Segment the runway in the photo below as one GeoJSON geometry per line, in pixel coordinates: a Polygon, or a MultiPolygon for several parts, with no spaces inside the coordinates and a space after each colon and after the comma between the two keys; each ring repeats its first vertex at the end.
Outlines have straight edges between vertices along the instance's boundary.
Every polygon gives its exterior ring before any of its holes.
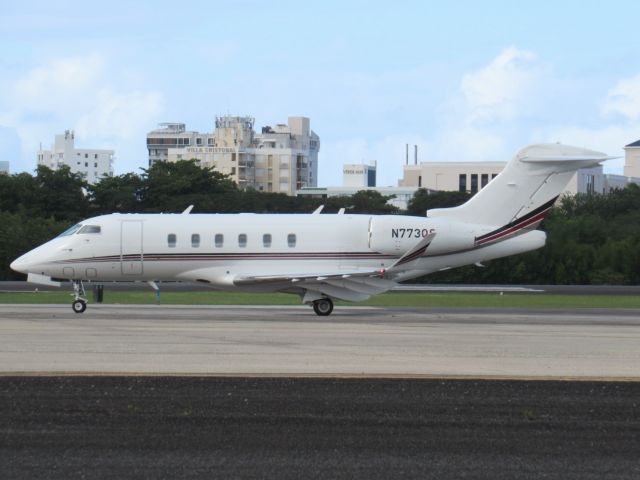
{"type": "Polygon", "coordinates": [[[238,307],[91,305],[84,315],[74,314],[68,305],[0,305],[0,477],[9,479],[58,478],[424,478],[445,479],[472,478],[632,479],[640,476],[640,352],[640,310],[505,309],[435,309],[338,307],[330,318],[319,318],[307,307],[238,307]]]}
{"type": "Polygon", "coordinates": [[[91,305],[84,315],[74,314],[68,305],[0,305],[0,374],[32,375],[83,374],[262,376],[423,377],[527,379],[599,379],[640,380],[640,310],[514,309],[430,309],[359,307],[337,307],[333,315],[327,318],[318,317],[307,307],[255,307],[91,305]]]}

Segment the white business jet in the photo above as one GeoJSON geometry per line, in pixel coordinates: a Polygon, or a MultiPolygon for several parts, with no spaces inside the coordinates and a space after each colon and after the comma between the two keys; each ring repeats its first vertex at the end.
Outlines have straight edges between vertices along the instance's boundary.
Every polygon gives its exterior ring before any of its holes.
{"type": "Polygon", "coordinates": [[[11,265],[12,270],[28,274],[29,282],[60,285],[60,280],[70,280],[74,287],[73,311],[80,313],[86,310],[83,282],[145,281],[157,289],[155,281],[179,281],[198,282],[219,290],[238,290],[250,292],[285,292],[299,295],[303,303],[312,305],[316,314],[324,316],[333,312],[333,300],[360,301],[393,288],[397,282],[452,268],[525,252],[543,247],[546,237],[544,232],[535,230],[578,169],[595,165],[611,157],[599,152],[558,144],[540,144],[526,147],[518,152],[499,175],[467,202],[459,207],[430,210],[425,217],[384,215],[320,214],[321,207],[311,214],[190,214],[190,208],[181,214],[112,214],[86,219],[48,242],[16,259],[11,265]]]}

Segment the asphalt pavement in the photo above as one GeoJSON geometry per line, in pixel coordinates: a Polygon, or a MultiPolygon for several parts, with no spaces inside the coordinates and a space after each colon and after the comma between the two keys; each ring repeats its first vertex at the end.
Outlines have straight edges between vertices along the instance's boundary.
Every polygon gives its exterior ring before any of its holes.
{"type": "Polygon", "coordinates": [[[77,478],[326,478],[541,479],[640,479],[640,382],[574,382],[376,379],[330,379],[178,377],[0,377],[0,479],[77,478]]]}

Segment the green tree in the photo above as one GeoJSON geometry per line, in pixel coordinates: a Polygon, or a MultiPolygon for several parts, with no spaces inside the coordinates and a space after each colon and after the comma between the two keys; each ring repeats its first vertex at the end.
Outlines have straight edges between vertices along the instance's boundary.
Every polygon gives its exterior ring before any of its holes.
{"type": "Polygon", "coordinates": [[[65,165],[54,171],[45,166],[40,165],[37,169],[35,180],[37,196],[34,203],[35,209],[42,217],[47,218],[51,217],[58,221],[77,220],[87,215],[89,202],[85,193],[88,185],[81,174],[71,173],[70,168],[65,165]]]}
{"type": "Polygon", "coordinates": [[[111,177],[105,177],[96,184],[89,187],[89,193],[92,210],[96,214],[105,214],[118,212],[123,213],[131,213],[139,211],[141,206],[140,197],[143,183],[141,177],[134,173],[128,173],[123,175],[111,177]]]}
{"type": "Polygon", "coordinates": [[[70,226],[74,222],[64,221],[57,221],[51,218],[35,217],[25,213],[14,213],[6,212],[0,212],[0,280],[24,279],[24,275],[12,271],[9,267],[10,263],[21,255],[56,236],[70,226]]]}
{"type": "Polygon", "coordinates": [[[233,211],[238,200],[238,189],[235,183],[225,175],[211,169],[199,167],[194,159],[175,162],[156,162],[148,169],[144,170],[140,195],[142,210],[150,212],[180,212],[190,205],[194,205],[194,211],[209,212],[224,212],[233,211]]]}

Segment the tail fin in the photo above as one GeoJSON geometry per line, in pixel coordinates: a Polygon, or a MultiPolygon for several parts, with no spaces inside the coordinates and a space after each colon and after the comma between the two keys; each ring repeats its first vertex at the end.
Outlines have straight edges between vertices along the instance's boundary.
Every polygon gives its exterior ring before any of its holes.
{"type": "Polygon", "coordinates": [[[571,178],[578,169],[596,165],[602,161],[612,158],[603,153],[582,148],[558,144],[537,144],[524,147],[508,162],[503,171],[484,188],[463,205],[451,208],[428,210],[428,217],[448,217],[462,222],[498,226],[507,225],[517,221],[522,221],[525,217],[532,220],[539,218],[538,223],[562,192],[571,178]]]}

